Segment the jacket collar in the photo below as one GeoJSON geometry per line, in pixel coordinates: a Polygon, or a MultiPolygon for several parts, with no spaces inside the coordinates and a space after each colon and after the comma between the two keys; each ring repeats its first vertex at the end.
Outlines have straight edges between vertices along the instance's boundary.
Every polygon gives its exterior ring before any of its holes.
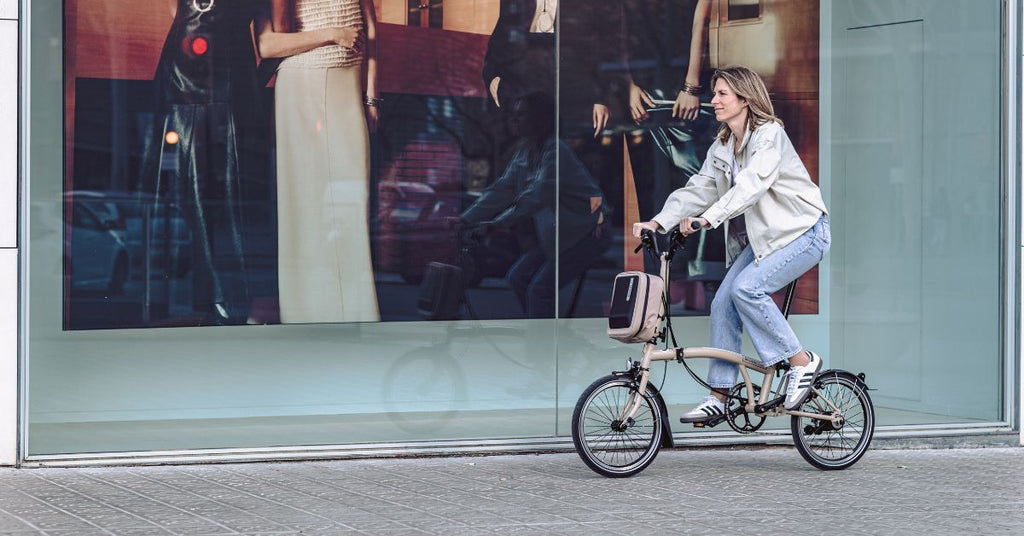
{"type": "Polygon", "coordinates": [[[739,150],[734,152],[733,152],[732,148],[735,139],[735,135],[731,134],[725,143],[719,146],[718,151],[716,151],[716,155],[725,158],[726,156],[728,161],[732,160],[733,155],[742,153],[745,149],[754,132],[748,130],[740,144],[739,150]]]}
{"type": "MultiPolygon", "coordinates": [[[[732,134],[725,143],[720,143],[715,147],[714,156],[723,162],[731,165],[737,153],[733,152],[732,148],[734,141],[734,136],[732,134]]],[[[748,132],[741,144],[739,152],[742,152],[745,148],[750,137],[751,133],[748,132]]]]}
{"type": "MultiPolygon", "coordinates": [[[[733,153],[732,146],[735,137],[732,134],[725,143],[716,142],[713,148],[713,165],[721,171],[726,178],[732,177],[732,164],[736,158],[737,153],[733,153]]],[[[743,152],[754,132],[748,131],[741,143],[739,153],[743,152]]]]}

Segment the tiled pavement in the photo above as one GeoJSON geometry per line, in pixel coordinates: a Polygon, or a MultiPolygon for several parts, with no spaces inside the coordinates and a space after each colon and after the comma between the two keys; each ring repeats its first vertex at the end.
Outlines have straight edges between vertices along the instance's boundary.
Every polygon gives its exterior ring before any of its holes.
{"type": "Polygon", "coordinates": [[[97,535],[329,534],[446,535],[518,534],[524,535],[735,534],[1024,534],[1024,448],[870,451],[854,468],[836,473],[814,470],[791,448],[761,447],[748,449],[704,449],[664,451],[647,471],[631,479],[605,479],[594,474],[573,454],[182,466],[66,469],[0,469],[0,534],[97,535]]]}

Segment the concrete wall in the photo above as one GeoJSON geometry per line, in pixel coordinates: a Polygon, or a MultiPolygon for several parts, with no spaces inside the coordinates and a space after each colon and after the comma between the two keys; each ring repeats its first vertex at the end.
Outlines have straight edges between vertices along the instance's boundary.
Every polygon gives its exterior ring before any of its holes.
{"type": "Polygon", "coordinates": [[[18,0],[0,0],[0,465],[13,465],[17,458],[18,369],[17,313],[18,279],[17,203],[18,167],[18,0]]]}

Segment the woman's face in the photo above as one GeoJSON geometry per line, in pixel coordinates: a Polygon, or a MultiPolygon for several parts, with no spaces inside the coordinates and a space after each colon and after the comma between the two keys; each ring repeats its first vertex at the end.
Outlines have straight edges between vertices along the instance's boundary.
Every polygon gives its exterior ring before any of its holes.
{"type": "Polygon", "coordinates": [[[732,87],[723,79],[719,77],[716,81],[714,88],[714,95],[711,101],[714,108],[715,116],[719,122],[728,123],[733,120],[739,119],[745,122],[748,104],[745,100],[736,95],[732,87]]]}

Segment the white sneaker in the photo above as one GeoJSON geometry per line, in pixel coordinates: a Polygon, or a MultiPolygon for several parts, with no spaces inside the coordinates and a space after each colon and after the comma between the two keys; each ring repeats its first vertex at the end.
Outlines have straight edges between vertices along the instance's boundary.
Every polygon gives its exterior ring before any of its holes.
{"type": "Polygon", "coordinates": [[[811,387],[816,377],[822,366],[822,359],[816,354],[807,350],[810,360],[806,366],[792,366],[787,375],[787,391],[784,406],[787,410],[791,410],[795,409],[804,403],[811,391],[811,387]]]}
{"type": "Polygon", "coordinates": [[[685,423],[705,422],[714,418],[724,416],[725,410],[724,403],[712,395],[708,395],[703,402],[688,412],[683,414],[680,419],[680,422],[685,423]]]}

